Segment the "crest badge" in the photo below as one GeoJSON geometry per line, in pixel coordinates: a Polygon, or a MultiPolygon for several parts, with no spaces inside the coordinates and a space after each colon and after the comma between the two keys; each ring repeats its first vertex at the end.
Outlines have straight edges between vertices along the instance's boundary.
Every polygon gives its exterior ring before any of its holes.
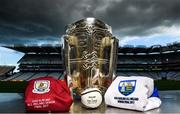
{"type": "Polygon", "coordinates": [[[120,93],[126,96],[127,96],[134,92],[136,84],[136,80],[122,80],[124,81],[120,81],[118,88],[120,93]]]}
{"type": "Polygon", "coordinates": [[[37,80],[39,81],[35,81],[34,84],[34,88],[32,92],[35,93],[42,94],[46,93],[50,91],[49,86],[50,88],[50,81],[46,80],[37,80]]]}

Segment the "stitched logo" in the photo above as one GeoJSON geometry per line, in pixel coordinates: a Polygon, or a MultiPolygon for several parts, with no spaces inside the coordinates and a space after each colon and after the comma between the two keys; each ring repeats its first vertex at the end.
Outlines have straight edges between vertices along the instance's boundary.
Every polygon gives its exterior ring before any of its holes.
{"type": "Polygon", "coordinates": [[[127,96],[134,92],[136,84],[136,80],[122,80],[124,81],[120,81],[118,88],[120,93],[126,96],[127,96]]]}

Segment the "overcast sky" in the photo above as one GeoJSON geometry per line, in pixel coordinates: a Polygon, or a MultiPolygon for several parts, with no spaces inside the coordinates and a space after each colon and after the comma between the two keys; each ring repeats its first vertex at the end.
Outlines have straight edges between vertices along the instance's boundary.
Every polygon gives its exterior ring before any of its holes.
{"type": "Polygon", "coordinates": [[[143,44],[148,46],[156,44],[162,44],[162,45],[176,41],[180,41],[180,0],[0,0],[0,45],[19,44],[53,44],[58,43],[62,40],[61,36],[63,35],[65,30],[65,26],[68,24],[87,17],[94,17],[103,21],[112,27],[113,31],[113,35],[117,37],[120,41],[120,45],[130,44],[137,45],[143,44]]]}
{"type": "MultiPolygon", "coordinates": [[[[126,44],[137,45],[144,45],[149,46],[157,44],[166,45],[167,43],[171,43],[175,41],[180,41],[180,0],[0,0],[0,45],[25,44],[31,45],[52,44],[57,44],[63,41],[62,36],[65,32],[65,26],[78,20],[88,17],[94,17],[101,20],[111,26],[113,30],[113,35],[119,39],[121,46],[126,44]]],[[[0,65],[17,65],[16,63],[23,55],[22,53],[14,51],[0,47],[0,65]]]]}

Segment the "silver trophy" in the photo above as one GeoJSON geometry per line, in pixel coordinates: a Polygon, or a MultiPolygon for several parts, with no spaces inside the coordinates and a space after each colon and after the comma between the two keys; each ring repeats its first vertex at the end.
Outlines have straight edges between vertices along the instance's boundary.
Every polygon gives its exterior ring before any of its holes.
{"type": "Polygon", "coordinates": [[[88,18],[81,20],[71,24],[67,27],[65,36],[64,37],[64,43],[65,63],[66,69],[68,77],[67,76],[68,82],[72,87],[73,95],[76,96],[80,96],[82,92],[83,91],[88,88],[97,88],[103,92],[101,93],[104,93],[111,83],[113,78],[113,74],[115,73],[116,67],[117,52],[118,46],[118,40],[114,37],[112,36],[112,32],[111,27],[101,21],[94,18],[88,18]]]}

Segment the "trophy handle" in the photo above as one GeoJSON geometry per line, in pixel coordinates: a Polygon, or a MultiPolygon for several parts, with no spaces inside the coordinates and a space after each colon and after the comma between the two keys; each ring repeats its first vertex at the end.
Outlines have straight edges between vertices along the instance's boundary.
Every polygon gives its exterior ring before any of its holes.
{"type": "MultiPolygon", "coordinates": [[[[111,46],[110,56],[110,60],[109,63],[110,61],[109,72],[112,66],[113,56],[114,45],[113,47],[113,45],[114,41],[115,40],[110,37],[104,37],[102,40],[100,48],[100,59],[105,57],[103,57],[104,53],[104,47],[109,46],[111,46]]],[[[101,69],[102,65],[102,62],[105,62],[100,60],[99,61],[99,68],[101,71],[102,67],[101,69]]]]}
{"type": "Polygon", "coordinates": [[[65,48],[68,49],[64,51],[66,52],[65,55],[65,61],[67,61],[66,67],[66,71],[68,75],[71,75],[70,66],[70,55],[69,57],[70,53],[70,44],[69,46],[68,36],[65,36],[65,41],[64,39],[65,48]]]}
{"type": "MultiPolygon", "coordinates": [[[[117,48],[117,42],[115,38],[113,37],[104,37],[102,40],[100,48],[100,59],[103,58],[104,52],[104,47],[109,46],[111,47],[110,54],[109,66],[109,70],[108,75],[113,75],[113,72],[114,74],[112,67],[113,69],[113,65],[116,61],[116,56],[113,55],[116,53],[117,53],[116,46],[117,48]]],[[[98,61],[99,65],[99,69],[102,70],[102,67],[101,69],[102,65],[102,61],[100,60],[98,61]]]]}
{"type": "Polygon", "coordinates": [[[113,71],[112,67],[114,62],[113,63],[114,55],[113,57],[114,53],[114,39],[111,39],[111,49],[110,56],[110,60],[109,64],[110,62],[109,67],[109,74],[112,74],[113,76],[113,71]]]}
{"type": "MultiPolygon", "coordinates": [[[[72,58],[70,58],[71,48],[70,46],[73,46],[76,50],[75,54],[76,53],[77,54],[76,57],[79,58],[80,58],[80,51],[79,53],[80,50],[78,48],[78,38],[75,36],[67,36],[66,39],[67,44],[68,48],[67,46],[68,49],[67,54],[68,59],[67,57],[68,61],[67,59],[68,65],[67,63],[68,68],[68,72],[71,76],[73,73],[74,77],[76,77],[77,84],[80,84],[79,80],[80,82],[80,63],[75,64],[77,65],[77,67],[76,71],[71,72],[71,62],[72,58]]],[[[81,87],[81,85],[79,85],[77,86],[81,87]]]]}
{"type": "Polygon", "coordinates": [[[110,64],[109,68],[110,72],[108,73],[112,74],[112,80],[114,80],[116,76],[115,73],[116,75],[116,68],[117,68],[116,64],[118,56],[117,54],[118,50],[118,46],[119,42],[118,44],[119,40],[114,37],[113,36],[113,41],[111,43],[111,48],[112,46],[111,51],[110,64]]]}

